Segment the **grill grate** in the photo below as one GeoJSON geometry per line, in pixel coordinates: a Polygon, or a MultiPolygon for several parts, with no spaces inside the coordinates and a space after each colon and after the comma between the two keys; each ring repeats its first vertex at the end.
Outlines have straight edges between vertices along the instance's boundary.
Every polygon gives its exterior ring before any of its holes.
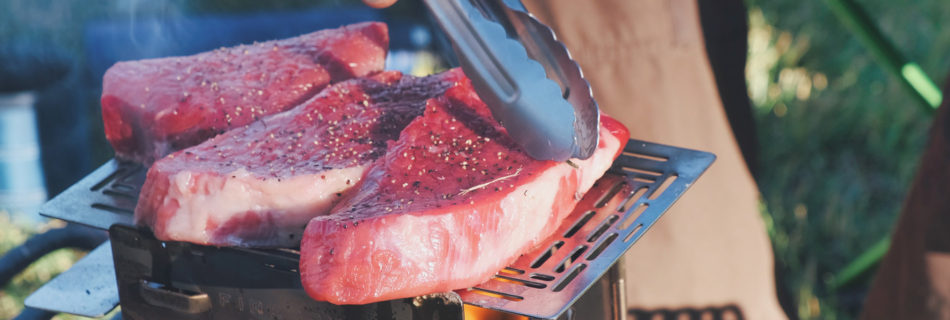
{"type": "Polygon", "coordinates": [[[458,292],[465,303],[487,308],[539,318],[558,318],[630,248],[714,161],[715,156],[709,153],[638,141],[630,140],[622,155],[617,159],[610,171],[595,184],[546,244],[521,257],[490,280],[476,287],[458,292]]]}
{"type": "MultiPolygon", "coordinates": [[[[600,279],[714,161],[715,156],[709,153],[638,141],[630,140],[622,155],[615,161],[613,166],[585,196],[552,237],[530,253],[522,256],[510,266],[499,271],[494,278],[476,287],[457,291],[464,303],[490,309],[544,319],[558,318],[600,279]]],[[[113,224],[131,225],[133,212],[140,188],[145,178],[145,169],[138,165],[112,160],[44,205],[39,212],[44,215],[108,230],[113,224]]],[[[274,250],[239,249],[248,252],[257,252],[261,255],[272,255],[274,250]]],[[[289,256],[297,259],[295,250],[285,250],[289,256]]]]}
{"type": "Polygon", "coordinates": [[[132,225],[133,213],[138,197],[140,188],[144,182],[146,170],[141,165],[110,160],[106,163],[49,201],[40,208],[40,214],[48,217],[60,219],[105,230],[114,224],[132,225]]]}

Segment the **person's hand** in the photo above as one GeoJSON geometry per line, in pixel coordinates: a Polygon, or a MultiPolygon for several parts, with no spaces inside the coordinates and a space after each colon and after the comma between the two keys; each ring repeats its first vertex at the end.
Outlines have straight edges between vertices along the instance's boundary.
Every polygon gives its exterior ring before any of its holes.
{"type": "Polygon", "coordinates": [[[398,0],[363,0],[364,3],[369,6],[375,8],[385,8],[390,6],[396,2],[398,0]]]}

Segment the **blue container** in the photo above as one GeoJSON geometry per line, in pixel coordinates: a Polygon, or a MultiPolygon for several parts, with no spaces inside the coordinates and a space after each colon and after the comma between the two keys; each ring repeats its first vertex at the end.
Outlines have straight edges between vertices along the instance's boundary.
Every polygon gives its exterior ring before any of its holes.
{"type": "Polygon", "coordinates": [[[13,214],[14,221],[27,222],[37,222],[41,221],[37,211],[40,205],[44,203],[47,197],[41,163],[39,141],[36,124],[36,115],[34,107],[35,97],[31,91],[9,94],[0,94],[0,210],[9,212],[13,214]]]}

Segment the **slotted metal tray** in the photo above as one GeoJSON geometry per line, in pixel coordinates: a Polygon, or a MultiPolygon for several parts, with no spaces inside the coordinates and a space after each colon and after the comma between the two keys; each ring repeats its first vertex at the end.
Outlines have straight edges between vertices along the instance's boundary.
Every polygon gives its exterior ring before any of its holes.
{"type": "MultiPolygon", "coordinates": [[[[498,273],[494,278],[478,286],[457,291],[465,304],[542,319],[558,318],[620,259],[623,255],[698,178],[716,159],[711,153],[645,142],[631,139],[613,166],[584,197],[558,230],[538,247],[498,273]]],[[[39,212],[45,216],[105,229],[115,224],[131,225],[133,212],[140,188],[144,181],[146,169],[138,165],[111,160],[43,206],[39,212]]]]}

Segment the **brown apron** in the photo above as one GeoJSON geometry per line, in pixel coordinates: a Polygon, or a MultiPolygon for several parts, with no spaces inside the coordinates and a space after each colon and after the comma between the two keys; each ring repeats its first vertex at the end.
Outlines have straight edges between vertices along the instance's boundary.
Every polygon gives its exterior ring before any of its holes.
{"type": "Polygon", "coordinates": [[[526,2],[532,12],[555,30],[581,65],[602,110],[626,124],[633,138],[712,152],[719,157],[711,168],[626,256],[628,307],[642,309],[680,308],[737,307],[745,319],[785,319],[776,299],[772,252],[757,205],[758,192],[730,129],[705,52],[696,0],[539,0],[526,2]]]}

